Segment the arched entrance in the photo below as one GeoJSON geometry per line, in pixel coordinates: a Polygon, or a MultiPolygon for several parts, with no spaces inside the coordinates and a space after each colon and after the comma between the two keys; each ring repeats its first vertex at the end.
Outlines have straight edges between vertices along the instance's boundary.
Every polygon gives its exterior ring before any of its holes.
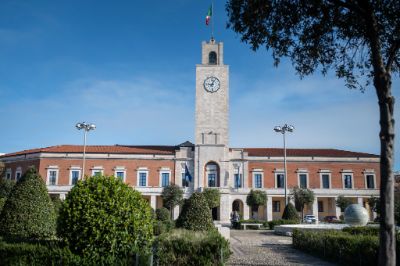
{"type": "Polygon", "coordinates": [[[206,187],[219,187],[220,185],[219,169],[219,165],[217,163],[213,162],[210,162],[205,165],[205,173],[206,187]]]}
{"type": "Polygon", "coordinates": [[[237,211],[239,214],[241,219],[243,219],[243,214],[244,206],[243,202],[239,199],[237,199],[232,202],[232,212],[237,211]]]}

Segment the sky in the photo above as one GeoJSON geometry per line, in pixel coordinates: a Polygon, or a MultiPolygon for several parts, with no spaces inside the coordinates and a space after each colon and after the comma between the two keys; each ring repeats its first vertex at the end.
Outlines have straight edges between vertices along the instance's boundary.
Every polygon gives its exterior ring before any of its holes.
{"type": "MultiPolygon", "coordinates": [[[[0,5],[0,113],[2,127],[0,141],[0,152],[7,153],[26,149],[65,144],[81,145],[83,141],[83,133],[75,128],[75,123],[84,121],[95,123],[98,128],[88,134],[88,145],[176,145],[187,140],[194,141],[195,77],[195,66],[201,61],[201,42],[210,39],[211,29],[205,25],[205,17],[211,1],[200,0],[136,1],[105,1],[97,0],[45,1],[1,0],[0,5]]],[[[263,49],[254,52],[231,30],[226,28],[227,17],[223,1],[215,1],[214,14],[214,35],[216,40],[224,42],[224,63],[230,65],[230,147],[282,147],[282,136],[273,131],[274,126],[288,124],[295,126],[295,131],[287,136],[287,147],[292,148],[332,148],[380,154],[379,131],[379,112],[376,94],[373,87],[368,87],[364,93],[346,88],[343,80],[339,80],[330,72],[326,77],[318,73],[301,79],[297,76],[290,62],[284,58],[278,68],[274,67],[270,51],[263,49]]],[[[399,99],[399,77],[393,79],[393,95],[399,99]]],[[[399,121],[398,103],[395,104],[395,119],[399,121]]],[[[400,170],[400,160],[396,160],[396,170],[400,170]]],[[[394,146],[400,146],[397,138],[394,146]]],[[[397,122],[396,133],[400,129],[397,122]]],[[[394,157],[399,158],[397,150],[394,157]]]]}

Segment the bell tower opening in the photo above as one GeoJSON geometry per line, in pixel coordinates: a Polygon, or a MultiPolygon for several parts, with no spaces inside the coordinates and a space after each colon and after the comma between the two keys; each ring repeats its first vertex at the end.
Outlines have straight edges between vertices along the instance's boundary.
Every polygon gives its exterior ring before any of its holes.
{"type": "Polygon", "coordinates": [[[215,51],[211,51],[209,54],[209,65],[216,65],[217,63],[217,55],[215,51]]]}

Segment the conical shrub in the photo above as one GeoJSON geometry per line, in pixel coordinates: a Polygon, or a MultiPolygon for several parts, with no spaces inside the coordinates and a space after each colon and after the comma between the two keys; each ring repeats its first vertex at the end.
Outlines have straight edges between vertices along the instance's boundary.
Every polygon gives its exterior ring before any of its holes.
{"type": "Polygon", "coordinates": [[[40,175],[37,172],[32,166],[17,183],[14,187],[6,201],[0,217],[0,234],[7,239],[26,239],[30,240],[35,239],[46,239],[55,236],[56,228],[56,217],[53,205],[44,182],[40,175]]]}
{"type": "Polygon", "coordinates": [[[289,202],[286,206],[283,213],[282,218],[282,219],[289,220],[299,220],[299,216],[295,207],[292,203],[289,202]]]}
{"type": "Polygon", "coordinates": [[[212,218],[211,211],[209,208],[207,201],[202,193],[196,192],[192,194],[192,195],[183,205],[182,210],[179,216],[177,223],[177,227],[185,228],[186,229],[196,231],[204,231],[213,230],[214,226],[212,218]]]}

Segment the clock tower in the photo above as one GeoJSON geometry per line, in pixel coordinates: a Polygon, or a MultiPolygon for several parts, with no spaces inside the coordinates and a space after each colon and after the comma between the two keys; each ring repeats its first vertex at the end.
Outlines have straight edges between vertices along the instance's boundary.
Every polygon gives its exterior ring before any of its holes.
{"type": "Polygon", "coordinates": [[[196,109],[195,118],[196,122],[195,137],[195,143],[198,145],[223,145],[227,146],[229,142],[228,117],[229,107],[229,67],[223,63],[223,42],[216,43],[214,39],[211,39],[210,42],[202,42],[202,64],[196,65],[196,109]]]}
{"type": "Polygon", "coordinates": [[[212,39],[208,42],[202,42],[202,59],[201,64],[196,65],[196,90],[195,129],[195,158],[194,167],[195,176],[194,189],[200,189],[206,187],[212,187],[221,188],[228,187],[229,179],[229,130],[228,126],[229,108],[229,67],[224,65],[223,56],[223,43],[212,39]]]}

